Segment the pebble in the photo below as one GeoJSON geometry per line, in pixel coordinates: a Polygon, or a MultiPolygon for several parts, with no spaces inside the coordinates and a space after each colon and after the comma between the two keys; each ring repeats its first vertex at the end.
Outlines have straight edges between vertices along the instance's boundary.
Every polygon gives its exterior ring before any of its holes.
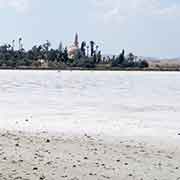
{"type": "Polygon", "coordinates": [[[33,170],[38,170],[38,168],[36,167],[34,167],[33,170]]]}
{"type": "Polygon", "coordinates": [[[50,143],[50,140],[48,139],[47,138],[46,143],[50,143]]]}
{"type": "Polygon", "coordinates": [[[40,180],[44,180],[45,178],[45,176],[41,176],[40,179],[40,180]]]}

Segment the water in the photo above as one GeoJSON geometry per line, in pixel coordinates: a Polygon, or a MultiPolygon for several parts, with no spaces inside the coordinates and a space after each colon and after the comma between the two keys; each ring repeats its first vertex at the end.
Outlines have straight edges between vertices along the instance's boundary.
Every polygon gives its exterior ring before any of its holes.
{"type": "Polygon", "coordinates": [[[72,71],[63,71],[59,72],[55,71],[0,71],[0,125],[1,129],[7,129],[31,131],[47,130],[57,132],[80,133],[90,133],[115,135],[140,135],[155,136],[159,135],[166,136],[170,136],[177,135],[180,131],[180,73],[174,72],[116,72],[72,71]],[[28,122],[24,121],[28,118],[28,122]]]}

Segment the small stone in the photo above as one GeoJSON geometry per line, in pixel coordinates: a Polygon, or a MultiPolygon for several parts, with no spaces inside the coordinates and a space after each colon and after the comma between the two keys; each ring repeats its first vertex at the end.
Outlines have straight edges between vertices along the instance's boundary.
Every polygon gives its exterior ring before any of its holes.
{"type": "Polygon", "coordinates": [[[125,163],[123,164],[127,166],[128,164],[129,163],[125,163]]]}
{"type": "Polygon", "coordinates": [[[146,151],[142,149],[141,151],[140,149],[140,152],[144,152],[146,151]]]}
{"type": "Polygon", "coordinates": [[[173,159],[173,157],[168,155],[166,157],[169,159],[173,159]]]}
{"type": "Polygon", "coordinates": [[[40,179],[40,180],[44,180],[45,178],[45,176],[41,176],[40,179]]]}
{"type": "Polygon", "coordinates": [[[36,167],[33,168],[34,171],[39,169],[36,167]]]}
{"type": "Polygon", "coordinates": [[[118,160],[115,161],[120,162],[119,158],[118,160]]]}
{"type": "Polygon", "coordinates": [[[16,180],[24,179],[20,176],[18,176],[13,179],[16,180]]]}
{"type": "Polygon", "coordinates": [[[17,144],[15,144],[16,147],[20,147],[19,146],[18,142],[17,144]]]}
{"type": "Polygon", "coordinates": [[[53,163],[50,161],[45,164],[50,165],[53,163]]]}
{"type": "Polygon", "coordinates": [[[47,138],[46,143],[50,143],[50,140],[48,139],[47,138]]]}
{"type": "Polygon", "coordinates": [[[134,175],[130,174],[128,176],[132,177],[134,175]]]}
{"type": "Polygon", "coordinates": [[[60,177],[64,178],[67,178],[69,176],[65,175],[60,177]]]}
{"type": "Polygon", "coordinates": [[[106,179],[110,179],[110,177],[109,176],[101,175],[102,177],[106,179]]]}
{"type": "Polygon", "coordinates": [[[84,157],[85,160],[89,159],[87,158],[89,157],[84,157]]]}
{"type": "Polygon", "coordinates": [[[85,137],[90,138],[92,137],[90,136],[89,136],[86,134],[85,133],[85,137]]]}

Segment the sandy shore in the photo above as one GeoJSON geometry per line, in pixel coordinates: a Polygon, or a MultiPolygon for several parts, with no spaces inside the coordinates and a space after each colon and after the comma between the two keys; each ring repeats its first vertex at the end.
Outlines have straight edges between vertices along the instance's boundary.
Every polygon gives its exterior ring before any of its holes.
{"type": "Polygon", "coordinates": [[[161,145],[157,143],[145,142],[138,140],[134,140],[130,138],[117,138],[114,143],[98,137],[88,136],[89,135],[68,137],[64,135],[59,135],[57,136],[51,135],[45,132],[33,134],[20,132],[0,131],[0,180],[59,180],[63,179],[68,180],[104,180],[108,179],[117,180],[180,180],[180,146],[178,143],[172,146],[170,145],[161,145]]]}

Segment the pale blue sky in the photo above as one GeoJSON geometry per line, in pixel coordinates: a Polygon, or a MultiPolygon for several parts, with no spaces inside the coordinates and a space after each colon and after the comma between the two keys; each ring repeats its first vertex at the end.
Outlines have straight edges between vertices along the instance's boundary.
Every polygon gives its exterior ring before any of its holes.
{"type": "Polygon", "coordinates": [[[25,48],[29,48],[36,44],[42,43],[47,39],[51,41],[53,47],[58,47],[59,42],[63,41],[64,44],[69,45],[72,43],[75,32],[78,32],[80,40],[93,40],[100,44],[104,54],[108,54],[119,53],[120,50],[124,48],[129,52],[131,51],[138,55],[154,57],[180,57],[180,1],[176,0],[64,0],[66,1],[58,0],[0,0],[0,20],[1,24],[0,39],[1,43],[9,42],[13,39],[17,39],[21,36],[24,40],[25,48]]]}

